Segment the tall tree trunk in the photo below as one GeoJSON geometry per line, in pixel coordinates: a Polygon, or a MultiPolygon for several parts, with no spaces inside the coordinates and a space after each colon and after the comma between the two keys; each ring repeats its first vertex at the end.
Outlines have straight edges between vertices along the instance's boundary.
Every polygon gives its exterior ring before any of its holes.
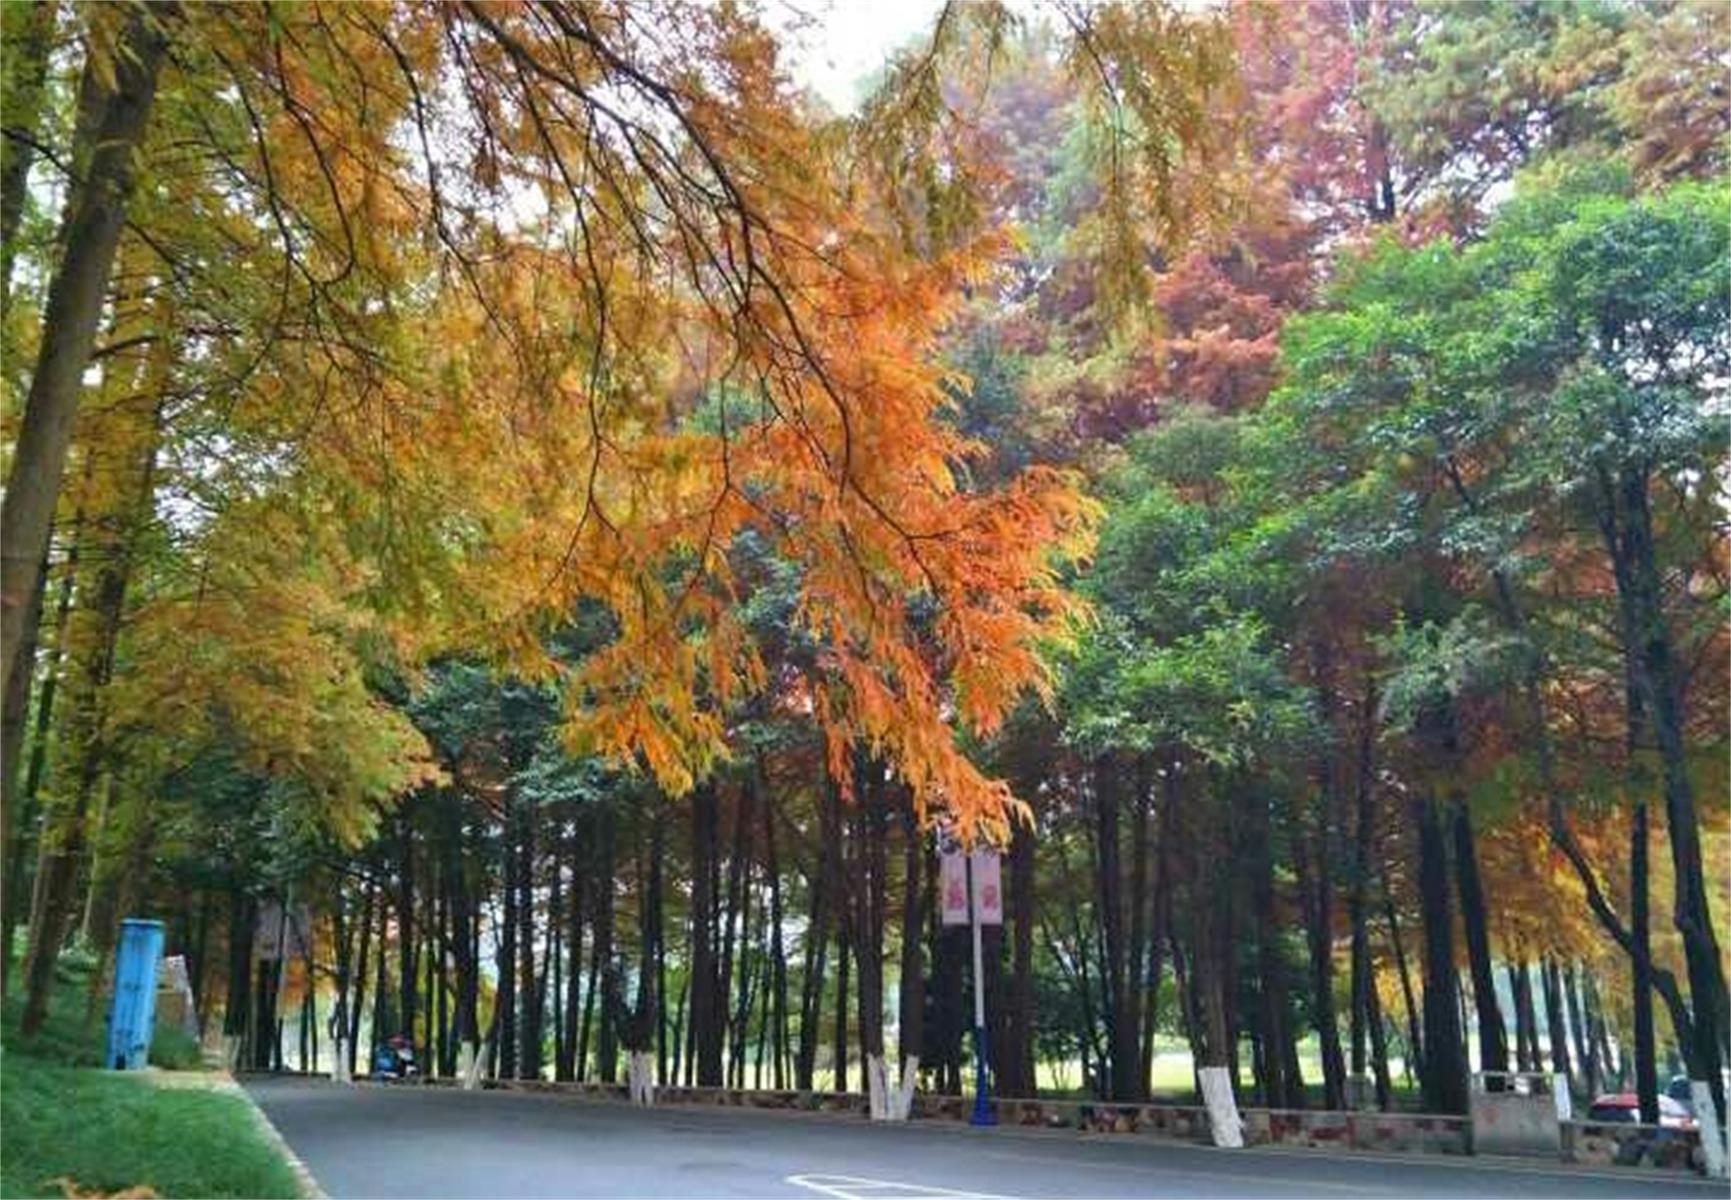
{"type": "Polygon", "coordinates": [[[582,988],[584,898],[588,883],[579,854],[577,830],[575,824],[567,845],[571,876],[568,911],[562,916],[566,923],[565,939],[569,961],[569,974],[564,995],[564,1039],[556,1054],[555,1079],[562,1081],[578,1079],[579,1062],[578,1049],[582,988]]]}
{"type": "MultiPolygon", "coordinates": [[[[87,809],[108,773],[107,686],[112,676],[138,534],[150,511],[164,391],[173,359],[165,340],[126,381],[139,388],[145,403],[122,403],[113,411],[113,503],[102,515],[103,531],[88,610],[74,611],[68,631],[74,660],[72,706],[63,753],[72,773],[69,796],[58,797],[45,816],[25,973],[27,992],[21,1027],[27,1035],[41,1029],[55,965],[71,921],[76,878],[87,846],[87,809]]],[[[107,947],[99,944],[98,986],[108,963],[107,947]]],[[[99,892],[113,876],[94,871],[92,884],[99,892]]],[[[164,321],[173,318],[163,305],[149,305],[164,321]]]]}
{"type": "Polygon", "coordinates": [[[90,900],[86,912],[88,941],[98,962],[91,976],[85,1015],[86,1025],[92,1024],[108,986],[114,964],[114,952],[123,915],[134,910],[148,886],[157,827],[152,818],[154,792],[148,790],[128,795],[113,803],[115,810],[109,829],[111,848],[102,860],[102,879],[92,879],[90,900]]]}
{"type": "Polygon", "coordinates": [[[1613,1051],[1609,1038],[1602,1002],[1594,976],[1589,973],[1585,976],[1584,989],[1589,1038],[1596,1048],[1596,1055],[1612,1090],[1622,1090],[1625,1083],[1624,1064],[1613,1051]]]}
{"type": "MultiPolygon", "coordinates": [[[[154,10],[139,6],[129,11],[112,64],[112,87],[107,91],[90,146],[84,182],[74,192],[66,218],[62,257],[50,284],[37,357],[0,510],[0,668],[0,680],[8,679],[23,646],[35,640],[35,630],[25,627],[49,547],[49,536],[79,404],[83,376],[90,358],[126,210],[136,178],[134,158],[145,137],[166,50],[168,24],[178,19],[178,9],[165,5],[154,10]]],[[[25,1024],[32,1033],[43,1020],[39,1004],[27,1010],[25,1024]]]]}
{"type": "Polygon", "coordinates": [[[1097,905],[1101,927],[1102,966],[1108,1051],[1108,1096],[1117,1101],[1134,1102],[1140,1049],[1136,1026],[1139,1007],[1130,991],[1129,939],[1126,931],[1122,880],[1119,815],[1122,804],[1120,765],[1114,760],[1105,757],[1095,764],[1093,793],[1097,905]]]}
{"type": "Polygon", "coordinates": [[[517,936],[520,1022],[518,1051],[514,1065],[516,1078],[527,1080],[539,1079],[542,1062],[542,988],[537,969],[535,911],[536,825],[538,814],[531,804],[524,801],[520,815],[517,876],[518,896],[516,911],[519,927],[517,936]]]}
{"type": "Polygon", "coordinates": [[[189,954],[189,985],[196,1017],[198,1037],[202,1043],[207,1020],[206,989],[205,984],[208,974],[208,952],[212,902],[209,888],[200,888],[198,914],[189,954]]]}
{"type": "Polygon", "coordinates": [[[279,957],[275,959],[259,959],[256,973],[256,1004],[253,1026],[255,1034],[251,1066],[254,1071],[281,1070],[280,1029],[277,1012],[285,959],[279,957]]]}
{"type": "Polygon", "coordinates": [[[743,1087],[755,966],[751,957],[753,930],[753,866],[748,848],[753,816],[755,785],[748,782],[741,792],[735,814],[734,851],[730,864],[730,898],[723,978],[738,976],[728,993],[730,1008],[728,1020],[727,1075],[729,1086],[743,1087]]]}
{"type": "Polygon", "coordinates": [[[656,1038],[657,1079],[665,1084],[672,1084],[678,1075],[678,1035],[676,1030],[670,1030],[668,1014],[668,967],[665,906],[663,901],[657,900],[657,915],[655,969],[655,994],[657,999],[656,1038]]]}
{"type": "Polygon", "coordinates": [[[591,1032],[598,994],[602,991],[602,977],[601,940],[597,932],[592,928],[587,980],[584,986],[583,1008],[579,1024],[575,1062],[576,1076],[579,1081],[588,1078],[590,1058],[591,1032]]]}
{"type": "MultiPolygon", "coordinates": [[[[1339,853],[1338,832],[1343,824],[1342,810],[1345,794],[1345,760],[1332,745],[1325,753],[1317,771],[1321,804],[1312,836],[1314,851],[1308,862],[1301,858],[1311,877],[1307,885],[1301,878],[1306,896],[1308,946],[1311,974],[1311,1012],[1319,1043],[1326,1108],[1337,1111],[1346,1107],[1345,1064],[1334,997],[1334,866],[1339,853]]],[[[1340,729],[1333,646],[1320,635],[1312,642],[1311,653],[1321,720],[1329,731],[1340,729]]]]}
{"type": "Polygon", "coordinates": [[[331,902],[332,947],[334,962],[333,982],[335,989],[331,1019],[331,1028],[334,1039],[333,1054],[343,1056],[333,1059],[333,1077],[339,1077],[343,1066],[348,1065],[344,1043],[349,1037],[349,1013],[354,966],[355,936],[353,923],[350,919],[346,883],[340,873],[331,882],[331,902]]]}
{"type": "Polygon", "coordinates": [[[1634,1053],[1636,1092],[1643,1122],[1654,1125],[1659,1122],[1658,1088],[1656,1066],[1651,944],[1649,920],[1648,815],[1645,800],[1635,803],[1631,834],[1630,871],[1633,986],[1634,1053]]]}
{"type": "Polygon", "coordinates": [[[600,1021],[596,1042],[598,1080],[609,1085],[617,1081],[618,1053],[618,1035],[617,1016],[621,1008],[619,975],[615,952],[615,874],[617,863],[614,829],[614,813],[604,806],[598,813],[597,847],[600,855],[600,868],[595,874],[597,888],[594,910],[593,933],[596,943],[596,960],[600,965],[600,1021]]]}
{"type": "Polygon", "coordinates": [[[452,931],[451,947],[455,961],[456,991],[454,1002],[452,1037],[459,1063],[466,1067],[479,1052],[479,960],[473,934],[477,924],[476,908],[467,873],[469,856],[464,850],[468,839],[458,799],[452,796],[447,821],[447,855],[443,875],[449,895],[452,931]]]}
{"type": "MultiPolygon", "coordinates": [[[[660,945],[662,936],[663,842],[662,818],[658,810],[652,818],[647,858],[639,867],[638,877],[640,881],[638,990],[633,1021],[633,1043],[628,1049],[646,1052],[661,1045],[664,1040],[658,1034],[663,1006],[661,987],[662,981],[658,965],[662,960],[660,945]]],[[[657,1064],[661,1072],[656,1078],[665,1079],[665,1065],[657,1064]]]]}
{"type": "MultiPolygon", "coordinates": [[[[1163,967],[1163,952],[1170,939],[1171,926],[1172,856],[1172,832],[1176,803],[1176,772],[1168,769],[1158,814],[1158,842],[1155,852],[1155,879],[1153,889],[1153,908],[1144,992],[1144,1010],[1142,1022],[1142,1039],[1138,1068],[1139,1086],[1147,1096],[1152,1085],[1152,1071],[1158,1027],[1158,1003],[1163,967]]],[[[1028,1073],[1032,1078],[1033,1062],[1030,1050],[1028,1073]]]]}
{"type": "Polygon", "coordinates": [[[773,998],[772,1026],[773,1056],[772,1083],[776,1091],[787,1088],[788,1029],[788,975],[783,924],[782,897],[776,835],[774,806],[766,794],[763,806],[766,867],[768,876],[770,909],[770,945],[773,998]]]}
{"type": "Polygon", "coordinates": [[[742,869],[746,861],[745,841],[749,801],[747,792],[736,797],[732,810],[733,819],[731,844],[721,904],[718,908],[719,965],[718,990],[724,1054],[728,1029],[732,1021],[732,999],[734,992],[735,953],[743,887],[742,869]]]}
{"type": "Polygon", "coordinates": [[[883,934],[886,903],[887,825],[881,763],[863,760],[857,776],[863,785],[856,792],[853,868],[855,911],[850,923],[858,972],[858,1020],[863,1082],[869,1087],[870,1060],[883,1058],[885,1050],[883,1024],[884,1001],[883,934]]]}
{"type": "Polygon", "coordinates": [[[773,1041],[772,1020],[773,994],[773,970],[768,942],[768,923],[766,919],[759,924],[763,935],[762,944],[759,949],[760,967],[760,984],[757,990],[758,1009],[759,1013],[755,1045],[753,1075],[753,1087],[759,1090],[764,1089],[764,1068],[766,1056],[773,1041]]]}
{"type": "Polygon", "coordinates": [[[1148,950],[1148,927],[1150,923],[1150,845],[1152,818],[1152,776],[1146,756],[1138,759],[1134,777],[1136,793],[1133,804],[1132,850],[1129,934],[1125,982],[1124,1015],[1128,1029],[1124,1051],[1127,1057],[1123,1070],[1126,1092],[1136,1101],[1147,1101],[1148,1073],[1142,1069],[1142,1017],[1146,1007],[1142,1000],[1145,989],[1145,960],[1148,950]]]}
{"type": "MultiPolygon", "coordinates": [[[[1327,852],[1313,857],[1302,831],[1294,831],[1299,890],[1304,901],[1306,943],[1310,980],[1312,1025],[1318,1036],[1324,1083],[1324,1108],[1338,1110],[1346,1108],[1345,1083],[1345,1063],[1339,1038],[1338,1019],[1333,998],[1332,872],[1326,866],[1327,852]]],[[[1326,844],[1325,836],[1317,839],[1326,844]]]]}
{"type": "Polygon", "coordinates": [[[1388,1059],[1387,1032],[1379,995],[1373,983],[1366,995],[1367,1019],[1371,1041],[1371,1061],[1375,1082],[1377,1107],[1383,1111],[1390,1111],[1393,1102],[1392,1089],[1388,1059]]]}
{"type": "Polygon", "coordinates": [[[386,887],[381,883],[381,894],[378,900],[377,958],[375,971],[372,1040],[377,1044],[396,1034],[395,1023],[389,1008],[389,993],[387,985],[388,929],[390,904],[386,887]]]}
{"type": "Polygon", "coordinates": [[[1228,1067],[1231,1061],[1230,1022],[1227,1013],[1225,966],[1221,952],[1224,939],[1219,931],[1222,914],[1207,902],[1194,905],[1196,926],[1193,941],[1193,964],[1198,995],[1200,1051],[1194,1058],[1200,1067],[1228,1067]]]}
{"type": "Polygon", "coordinates": [[[1256,1072],[1264,1103],[1267,1107],[1303,1107],[1302,1093],[1294,1097],[1285,1074],[1285,1050],[1288,1007],[1284,965],[1279,955],[1279,940],[1283,926],[1275,911],[1273,852],[1264,803],[1252,841],[1258,847],[1252,887],[1253,917],[1257,924],[1258,992],[1260,1003],[1256,1072]]]}
{"type": "Polygon", "coordinates": [[[1572,1080],[1573,1073],[1569,1051],[1566,1018],[1564,1013],[1560,970],[1555,957],[1546,956],[1541,962],[1541,979],[1547,1022],[1547,1029],[1553,1073],[1572,1080]]]}
{"type": "Polygon", "coordinates": [[[1516,1014],[1518,1057],[1522,1070],[1541,1071],[1538,1027],[1530,974],[1527,961],[1522,957],[1508,967],[1516,1014]]]}
{"type": "Polygon", "coordinates": [[[718,827],[717,800],[713,784],[705,784],[694,793],[691,801],[692,821],[692,930],[690,1024],[693,1054],[698,1086],[715,1087],[723,1084],[722,1041],[722,1004],[715,958],[716,867],[718,827]]]}
{"type": "Polygon", "coordinates": [[[416,895],[412,830],[407,815],[399,817],[396,911],[399,937],[398,1018],[401,1033],[415,1044],[415,1029],[418,1000],[417,924],[414,909],[416,895]]]}
{"type": "Polygon", "coordinates": [[[1514,1056],[1515,1070],[1526,1071],[1534,1069],[1531,1065],[1533,1048],[1529,1035],[1529,1028],[1521,1008],[1520,981],[1517,961],[1505,961],[1504,969],[1515,1014],[1515,1045],[1514,1056]]]}
{"type": "MultiPolygon", "coordinates": [[[[1488,1073],[1507,1072],[1509,1065],[1506,1031],[1496,994],[1488,931],[1488,918],[1477,861],[1476,842],[1468,809],[1463,800],[1456,798],[1451,804],[1457,879],[1461,905],[1461,922],[1468,950],[1479,1036],[1481,1070],[1488,1073]]],[[[1486,1085],[1492,1090],[1498,1090],[1500,1080],[1486,1085]]]]}
{"type": "MultiPolygon", "coordinates": [[[[1367,681],[1359,707],[1359,731],[1354,804],[1354,846],[1348,898],[1348,913],[1350,932],[1350,1063],[1352,1076],[1361,1080],[1366,1074],[1366,1033],[1375,1031],[1371,1014],[1374,986],[1369,937],[1368,894],[1373,867],[1372,858],[1376,835],[1374,795],[1377,696],[1374,681],[1367,681]]],[[[1384,1054],[1376,1078],[1378,1108],[1387,1109],[1389,1101],[1386,1058],[1384,1054]]]]}
{"type": "Polygon", "coordinates": [[[688,1005],[691,989],[691,978],[688,972],[680,990],[671,1033],[671,1079],[682,1082],[685,1087],[692,1087],[692,1055],[687,1018],[688,1005]]]}
{"type": "Polygon", "coordinates": [[[1614,486],[1602,477],[1601,488],[1613,517],[1606,530],[1634,678],[1659,751],[1666,819],[1674,876],[1673,923],[1682,937],[1692,1007],[1687,1034],[1690,1078],[1708,1082],[1721,1128],[1726,1128],[1726,1109],[1721,1048],[1728,1020],[1726,983],[1706,887],[1697,810],[1690,775],[1685,731],[1684,678],[1664,609],[1664,594],[1648,493],[1649,475],[1643,466],[1629,465],[1619,470],[1614,486]]]}
{"type": "Polygon", "coordinates": [[[568,1033],[565,1020],[564,873],[561,851],[565,839],[563,829],[556,825],[548,866],[549,888],[547,914],[548,946],[544,960],[543,977],[548,983],[548,990],[552,998],[554,1077],[559,1080],[560,1063],[563,1057],[568,1033]]]}
{"type": "Polygon", "coordinates": [[[826,809],[819,807],[819,836],[811,874],[809,910],[805,940],[805,960],[801,984],[800,1023],[795,1070],[795,1088],[809,1091],[814,1088],[816,1058],[821,1036],[822,1001],[830,937],[829,896],[833,884],[829,877],[831,858],[827,837],[828,819],[826,809]]]}
{"type": "Polygon", "coordinates": [[[251,1029],[251,970],[252,966],[254,901],[236,882],[231,885],[227,937],[228,964],[223,1029],[231,1067],[250,1060],[247,1043],[251,1029]]]}
{"type": "Polygon", "coordinates": [[[522,834],[518,797],[509,789],[506,794],[500,854],[502,868],[501,913],[498,926],[494,1023],[497,1030],[491,1058],[497,1075],[509,1078],[514,1073],[517,1057],[517,1003],[519,906],[520,900],[520,857],[518,848],[522,834]]]}
{"type": "MultiPolygon", "coordinates": [[[[933,992],[932,1019],[924,1040],[932,1055],[931,1065],[939,1076],[938,1090],[956,1096],[961,1090],[961,1073],[963,1010],[963,964],[968,955],[967,944],[968,932],[963,926],[943,926],[937,904],[928,911],[928,944],[933,964],[933,992]]],[[[930,850],[927,868],[930,874],[937,874],[936,846],[930,850]]]]}
{"type": "MultiPolygon", "coordinates": [[[[90,980],[87,1020],[93,1017],[99,996],[106,987],[119,916],[118,893],[130,858],[138,852],[127,839],[150,834],[149,822],[133,818],[130,796],[114,804],[114,820],[109,821],[112,795],[106,689],[112,675],[138,539],[153,514],[155,473],[163,410],[175,360],[173,340],[165,335],[149,348],[110,365],[102,386],[103,407],[97,416],[100,450],[86,455],[85,482],[100,474],[103,485],[80,500],[93,506],[94,604],[72,612],[69,626],[77,668],[73,674],[73,716],[62,752],[77,781],[72,797],[59,796],[49,808],[43,848],[67,850],[67,860],[56,867],[78,871],[78,852],[88,843],[91,858],[82,935],[91,945],[98,965],[90,980]],[[84,816],[93,790],[101,795],[96,833],[86,833],[84,816]]],[[[115,301],[112,325],[118,336],[173,327],[174,307],[166,292],[145,296],[136,263],[122,274],[132,287],[115,301]]],[[[71,885],[62,873],[50,872],[34,900],[70,904],[70,895],[57,901],[51,888],[71,885]]],[[[32,664],[20,658],[16,670],[28,675],[32,664]]]]}
{"type": "MultiPolygon", "coordinates": [[[[71,522],[58,591],[52,643],[34,709],[28,756],[21,787],[0,793],[0,826],[4,827],[5,847],[3,912],[0,916],[0,963],[7,967],[0,979],[0,996],[8,993],[15,927],[26,906],[27,851],[32,847],[31,833],[48,758],[56,696],[62,673],[79,560],[79,547],[84,531],[84,507],[81,503],[71,522]]],[[[36,651],[34,637],[30,648],[22,654],[7,683],[5,719],[22,729],[36,651]]],[[[4,746],[0,748],[0,780],[11,789],[14,778],[4,746]]],[[[86,455],[82,484],[87,489],[92,475],[93,460],[86,455]]]]}
{"type": "Polygon", "coordinates": [[[1458,985],[1454,962],[1453,917],[1448,876],[1447,848],[1442,816],[1434,797],[1415,797],[1413,819],[1419,833],[1419,881],[1423,935],[1423,1056],[1421,1062],[1421,1087],[1425,1111],[1437,1113],[1465,1113],[1468,1108],[1468,1067],[1461,1025],[1458,985]]]}
{"type": "Polygon", "coordinates": [[[849,940],[847,927],[850,922],[844,914],[839,923],[836,940],[837,970],[836,1001],[834,1015],[834,1034],[832,1058],[833,1077],[832,1091],[847,1092],[848,1036],[849,940]]]}
{"type": "MultiPolygon", "coordinates": [[[[924,922],[923,901],[926,889],[923,868],[925,859],[924,840],[912,803],[903,803],[902,809],[903,857],[898,1009],[898,1052],[904,1063],[911,1057],[924,1057],[922,1040],[925,1000],[925,978],[922,933],[924,922]]],[[[1019,1031],[1011,1035],[1012,1046],[1007,1048],[1001,1060],[1012,1068],[999,1081],[1007,1091],[1025,1086],[1020,1081],[1019,1031]]],[[[1019,989],[1019,979],[1012,984],[1012,1009],[1019,989]]],[[[1012,902],[1014,906],[1014,856],[1012,852],[1012,902]]]]}
{"type": "MultiPolygon", "coordinates": [[[[22,872],[25,835],[32,813],[21,811],[17,766],[23,744],[37,654],[35,631],[40,628],[40,613],[46,582],[46,570],[27,599],[33,610],[26,618],[26,628],[33,631],[4,683],[4,694],[0,709],[0,846],[3,850],[5,877],[0,900],[4,912],[0,917],[0,998],[8,993],[16,908],[23,894],[17,878],[22,872]]],[[[0,8],[0,15],[13,10],[0,8]]]]}
{"type": "Polygon", "coordinates": [[[1581,994],[1575,961],[1570,961],[1564,979],[1564,987],[1569,1015],[1569,1023],[1574,1039],[1576,1060],[1580,1063],[1583,1081],[1583,1090],[1589,1096],[1597,1094],[1599,1079],[1599,1062],[1595,1045],[1588,1037],[1586,1024],[1583,1018],[1581,994]]]}
{"type": "Polygon", "coordinates": [[[348,1066],[351,1077],[355,1074],[360,1062],[358,1048],[362,1017],[366,998],[376,885],[370,878],[364,892],[362,911],[358,928],[359,947],[354,978],[354,998],[348,1014],[348,1066]]]}
{"type": "Polygon", "coordinates": [[[448,872],[447,860],[436,853],[437,841],[429,841],[428,864],[435,877],[430,890],[433,900],[434,942],[430,954],[436,966],[436,982],[433,999],[434,1007],[436,1073],[447,1078],[455,1074],[456,1054],[451,1024],[451,992],[452,948],[454,939],[451,918],[450,887],[446,877],[448,872]]]}
{"type": "Polygon", "coordinates": [[[1395,907],[1385,877],[1383,891],[1384,916],[1388,926],[1390,947],[1394,956],[1401,988],[1407,1027],[1408,1058],[1407,1073],[1409,1079],[1416,1073],[1423,1075],[1423,1046],[1419,1013],[1395,907]]]}
{"type": "Polygon", "coordinates": [[[36,144],[43,140],[41,135],[48,68],[53,47],[56,5],[52,0],[35,0],[31,3],[0,7],[4,41],[10,48],[5,90],[0,102],[6,128],[0,135],[0,321],[9,313],[12,277],[36,144]]]}

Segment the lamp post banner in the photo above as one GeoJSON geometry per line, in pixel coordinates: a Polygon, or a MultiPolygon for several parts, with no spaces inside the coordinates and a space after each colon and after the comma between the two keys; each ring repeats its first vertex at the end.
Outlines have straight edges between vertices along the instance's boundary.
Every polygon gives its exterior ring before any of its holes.
{"type": "Polygon", "coordinates": [[[983,925],[1003,925],[1003,907],[1001,881],[1001,858],[997,851],[989,849],[977,849],[971,853],[974,900],[979,922],[983,925]]]}
{"type": "Polygon", "coordinates": [[[969,924],[969,915],[967,873],[967,858],[961,850],[952,848],[943,850],[940,854],[940,882],[941,918],[943,926],[960,926],[969,924]]]}

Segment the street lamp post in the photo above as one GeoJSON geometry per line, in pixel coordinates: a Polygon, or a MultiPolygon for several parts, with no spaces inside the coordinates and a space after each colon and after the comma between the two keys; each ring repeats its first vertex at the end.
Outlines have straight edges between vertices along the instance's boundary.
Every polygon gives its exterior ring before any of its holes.
{"type": "Polygon", "coordinates": [[[969,1123],[975,1126],[988,1126],[996,1124],[996,1118],[989,1105],[987,1068],[988,1056],[988,1042],[985,1015],[983,938],[980,905],[975,888],[973,855],[969,854],[966,859],[968,880],[968,907],[972,937],[974,1018],[973,1045],[976,1063],[974,1104],[969,1123]]]}
{"type": "Polygon", "coordinates": [[[988,1071],[990,1048],[986,1025],[983,932],[984,924],[1003,924],[1003,911],[1000,866],[996,851],[986,847],[965,852],[950,830],[939,829],[942,923],[946,926],[969,924],[971,933],[974,988],[973,1046],[975,1061],[975,1097],[970,1123],[977,1126],[994,1125],[997,1120],[990,1106],[988,1071]]]}

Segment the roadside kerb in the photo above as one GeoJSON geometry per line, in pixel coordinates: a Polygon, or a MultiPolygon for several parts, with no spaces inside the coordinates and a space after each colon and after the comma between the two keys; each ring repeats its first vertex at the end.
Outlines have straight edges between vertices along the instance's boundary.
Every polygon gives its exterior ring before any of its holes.
{"type": "MultiPolygon", "coordinates": [[[[1398,1156],[1485,1157],[1472,1155],[1471,1120],[1463,1115],[1251,1108],[1242,1110],[1246,1145],[1304,1150],[1337,1150],[1398,1156]]],[[[1173,1104],[1122,1104],[1102,1101],[1001,1098],[991,1104],[1002,1126],[1207,1145],[1211,1142],[1205,1108],[1173,1104]]],[[[1630,1153],[1633,1142],[1652,1138],[1656,1131],[1638,1126],[1565,1121],[1558,1161],[1578,1165],[1696,1175],[1700,1159],[1699,1136],[1687,1131],[1666,1131],[1656,1152],[1652,1147],[1636,1163],[1630,1153]]],[[[671,1086],[657,1088],[657,1104],[733,1108],[796,1113],[868,1115],[870,1101],[864,1093],[671,1086]]],[[[496,1079],[481,1082],[484,1089],[587,1097],[628,1102],[624,1083],[496,1079]]],[[[921,1093],[915,1096],[911,1118],[923,1124],[966,1124],[971,1108],[965,1097],[921,1093]]],[[[427,1079],[416,1086],[455,1087],[455,1080],[427,1079]]]]}
{"type": "Polygon", "coordinates": [[[144,1072],[154,1085],[161,1088],[205,1090],[238,1097],[248,1108],[256,1125],[265,1139],[285,1160],[296,1180],[299,1191],[298,1200],[329,1200],[310,1170],[242,1085],[228,1071],[167,1071],[151,1067],[144,1072]]]}

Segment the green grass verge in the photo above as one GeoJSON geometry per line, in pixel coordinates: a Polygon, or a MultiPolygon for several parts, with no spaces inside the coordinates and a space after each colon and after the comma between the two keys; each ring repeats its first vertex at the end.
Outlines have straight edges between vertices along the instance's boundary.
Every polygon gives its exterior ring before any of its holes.
{"type": "MultiPolygon", "coordinates": [[[[44,1030],[27,1040],[16,1033],[21,1002],[8,997],[0,1024],[0,1197],[53,1197],[67,1194],[59,1180],[71,1180],[80,1193],[146,1188],[163,1197],[297,1197],[296,1177],[256,1124],[249,1105],[243,1098],[196,1088],[161,1088],[141,1076],[99,1069],[103,1020],[84,1021],[86,971],[76,959],[62,978],[44,1030]]],[[[196,1045],[184,1035],[160,1031],[152,1055],[170,1066],[196,1061],[196,1045]]]]}
{"type": "Polygon", "coordinates": [[[63,1195],[58,1179],[75,1180],[78,1190],[109,1192],[146,1186],[162,1197],[295,1197],[299,1192],[293,1172],[257,1129],[246,1101],[234,1096],[194,1089],[164,1089],[138,1077],[96,1069],[63,1067],[8,1051],[0,1064],[0,1196],[15,1197],[63,1195]]]}

